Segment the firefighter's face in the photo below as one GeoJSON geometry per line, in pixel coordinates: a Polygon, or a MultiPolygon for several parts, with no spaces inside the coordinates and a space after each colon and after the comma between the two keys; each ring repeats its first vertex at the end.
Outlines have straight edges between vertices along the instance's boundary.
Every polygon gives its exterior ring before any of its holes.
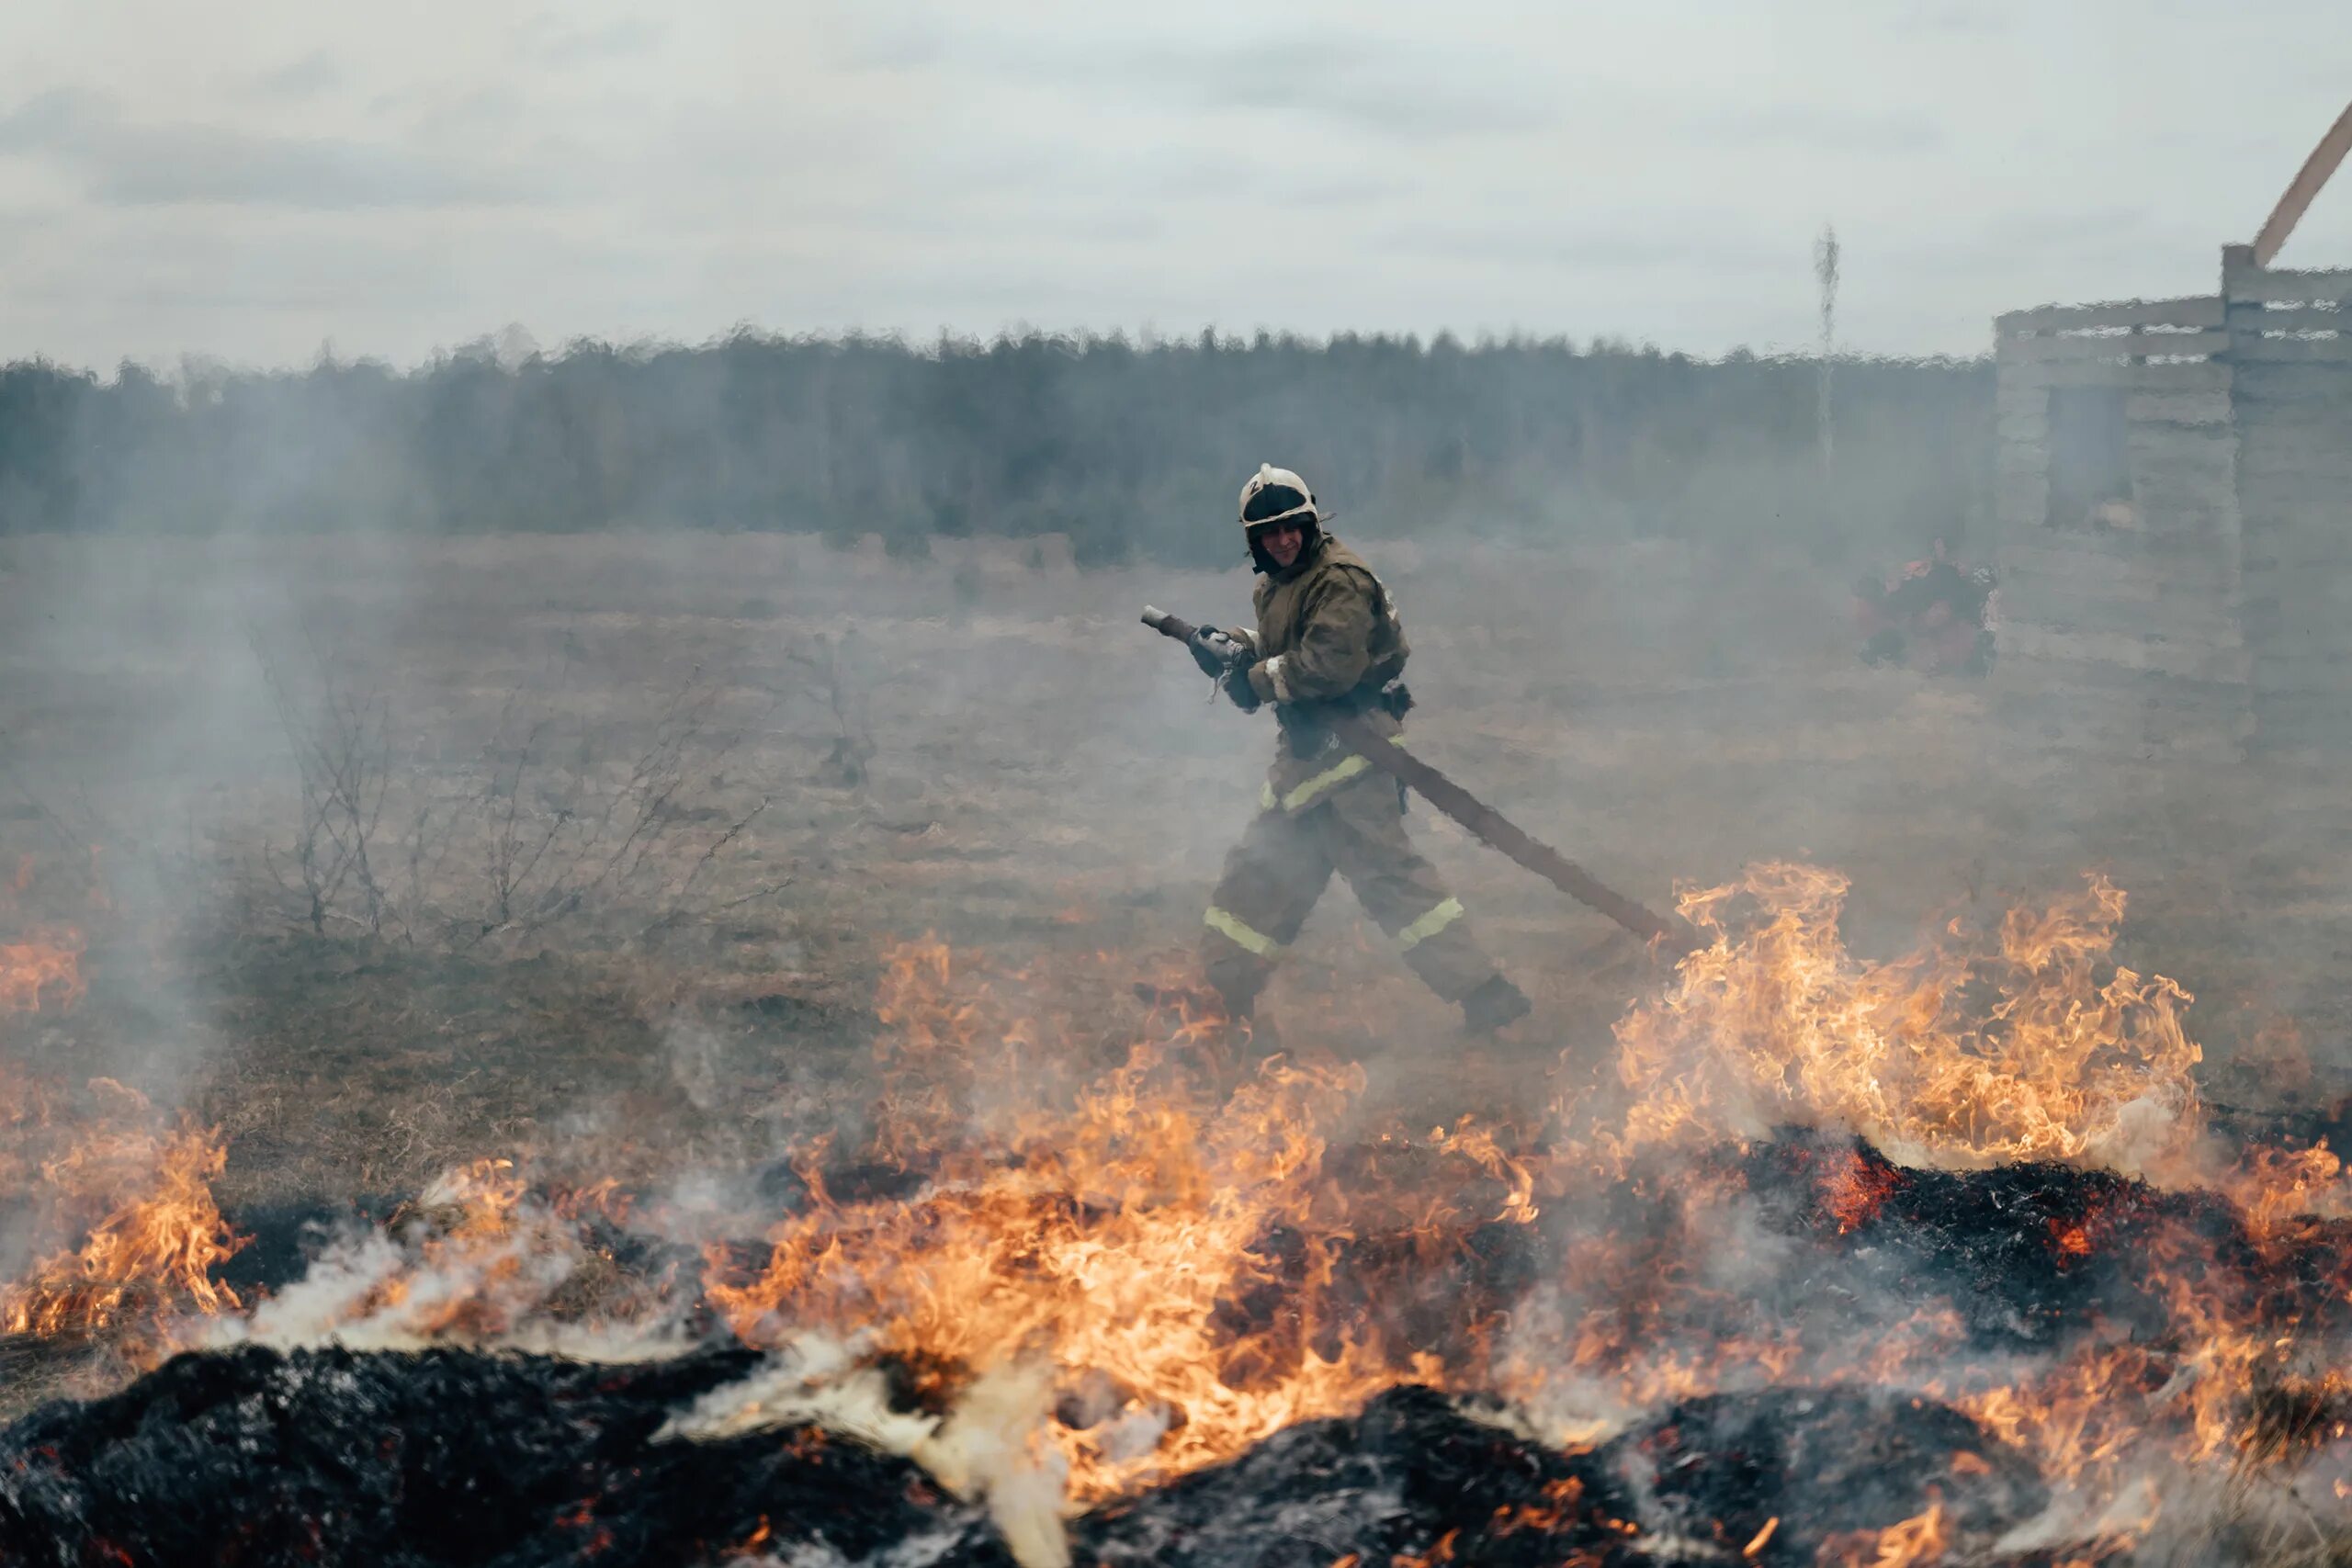
{"type": "Polygon", "coordinates": [[[1266,555],[1279,568],[1286,569],[1295,561],[1303,547],[1304,536],[1302,527],[1296,522],[1280,522],[1267,525],[1259,536],[1260,543],[1266,555]]]}

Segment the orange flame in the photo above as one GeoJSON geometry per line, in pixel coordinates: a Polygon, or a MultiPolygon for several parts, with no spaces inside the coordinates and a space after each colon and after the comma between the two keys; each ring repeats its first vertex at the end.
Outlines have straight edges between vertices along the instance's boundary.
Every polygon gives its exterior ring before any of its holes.
{"type": "Polygon", "coordinates": [[[1940,1561],[1951,1544],[1942,1505],[1937,1502],[1925,1512],[1882,1530],[1838,1537],[1825,1542],[1815,1561],[1827,1568],[1914,1568],[1940,1561]]]}
{"type": "MultiPolygon", "coordinates": [[[[1667,995],[1630,1010],[1615,1030],[1625,1110],[1603,1129],[1564,1116],[1545,1146],[1464,1117],[1423,1137],[1366,1144],[1361,1181],[1326,1146],[1364,1087],[1358,1068],[1278,1056],[1238,1073],[1223,1057],[1238,1031],[1179,990],[1163,988],[1140,1042],[1102,1066],[1031,973],[986,973],[931,939],[889,953],[876,997],[887,1089],[860,1156],[922,1177],[913,1197],[825,1191],[822,1149],[803,1152],[808,1202],[769,1230],[757,1259],[710,1251],[703,1294],[745,1342],[764,1347],[821,1330],[889,1363],[937,1409],[1000,1367],[1042,1368],[1031,1444],[1064,1472],[1066,1504],[1080,1507],[1234,1457],[1289,1424],[1346,1412],[1408,1378],[1540,1399],[1570,1390],[1599,1427],[1667,1400],[1787,1380],[1896,1383],[1950,1402],[2088,1498],[2105,1547],[2151,1529],[2156,1502],[2133,1503],[2150,1466],[2270,1455],[2247,1412],[2249,1392],[2311,1369],[2299,1344],[2216,1284],[2214,1241],[2185,1225],[2135,1242],[2134,1276],[2160,1303],[2162,1331],[2099,1328],[2062,1356],[1972,1362],[1957,1314],[1927,1310],[1861,1346],[1815,1344],[1794,1324],[1673,1337],[1673,1324],[1707,1319],[1708,1271],[1746,1179],[1720,1163],[1670,1161],[1682,1206],[1669,1224],[1625,1236],[1578,1225],[1585,1193],[1661,1153],[1757,1138],[1787,1122],[1852,1132],[1876,1147],[1823,1157],[1809,1219],[1847,1236],[1874,1224],[1926,1167],[1973,1168],[2029,1158],[2115,1168],[2161,1182],[2219,1180],[2245,1214],[2232,1245],[2281,1257],[2313,1243],[2311,1216],[2352,1214],[2352,1183],[2327,1147],[2261,1155],[2223,1174],[2207,1147],[2180,987],[2113,963],[2124,895],[2096,876],[2073,897],[1876,964],[1850,953],[1838,930],[1847,883],[1809,867],[1770,866],[1682,902],[1712,942],[1682,963],[1667,995]],[[1373,1239],[1427,1267],[1475,1227],[1532,1224],[1562,1225],[1555,1299],[1513,1305],[1514,1344],[1418,1353],[1395,1335],[1352,1269],[1373,1239]]],[[[538,1200],[510,1161],[483,1159],[449,1174],[412,1210],[398,1260],[342,1308],[418,1335],[498,1338],[535,1321],[586,1224],[625,1222],[628,1198],[608,1179],[538,1200]]],[[[234,1245],[205,1185],[221,1168],[219,1149],[186,1127],[94,1178],[100,1150],[41,1168],[83,1215],[81,1238],[0,1299],[8,1323],[106,1325],[143,1294],[209,1312],[239,1304],[209,1274],[234,1245]]],[[[1939,1502],[1914,1518],[1828,1542],[1823,1562],[1917,1568],[1951,1551],[1952,1519],[1939,1502]]],[[[2061,1272],[2109,1252],[2132,1214],[2124,1200],[2030,1223],[2061,1272]]],[[[1553,1529],[1581,1501],[1570,1489],[1497,1517],[1494,1533],[1553,1529]]],[[[0,1119],[39,1109],[0,1079],[0,1119]]],[[[1758,1560],[1778,1538],[1769,1522],[1742,1553],[1758,1560]]],[[[1450,1562],[1453,1538],[1404,1562],[1450,1562]]]]}
{"type": "MultiPolygon", "coordinates": [[[[809,1210],[773,1228],[766,1264],[746,1279],[714,1254],[705,1292],[747,1342],[770,1344],[807,1328],[865,1337],[878,1350],[963,1375],[1038,1356],[1057,1369],[1064,1393],[1052,1431],[1075,1502],[1090,1502],[1231,1457],[1293,1422],[1345,1412],[1406,1375],[1439,1376],[1437,1366],[1390,1353],[1363,1314],[1317,1315],[1318,1292],[1332,1282],[1337,1238],[1317,1218],[1326,1129],[1363,1087],[1360,1069],[1271,1060],[1223,1095],[1200,1081],[1187,1052],[1185,1022],[1174,1040],[1136,1045],[1125,1064],[1077,1091],[1069,1109],[1014,1114],[1001,1149],[973,1147],[952,1095],[899,1098],[880,1137],[893,1145],[918,1123],[933,1137],[923,1156],[938,1168],[914,1201],[854,1201],[831,1198],[815,1180],[809,1210]],[[1303,1312],[1257,1325],[1231,1305],[1279,1277],[1303,1312]],[[1283,1225],[1306,1238],[1287,1264],[1256,1249],[1283,1225]]],[[[956,966],[942,948],[924,943],[893,954],[878,1011],[901,1032],[884,1054],[950,1089],[973,1083],[985,985],[957,986],[956,966]]],[[[1532,1217],[1532,1176],[1483,1129],[1467,1125],[1438,1145],[1455,1166],[1504,1183],[1503,1214],[1532,1217]]],[[[1028,1041],[1035,1030],[1005,1027],[999,1038],[1028,1041]]]]}
{"type": "Polygon", "coordinates": [[[1617,1149],[1758,1135],[1782,1121],[1853,1130],[1899,1163],[1967,1168],[2039,1158],[2144,1167],[2162,1156],[2184,1154],[2201,1124],[2192,1069],[2202,1055],[2179,1020],[2189,996],[2172,981],[2109,963],[2125,896],[2101,876],[2046,912],[2011,911],[1985,953],[1937,945],[1887,964],[1865,964],[1849,953],[1838,930],[1848,880],[1818,868],[1777,864],[1756,868],[1743,883],[1686,895],[1681,912],[1714,941],[1682,961],[1670,995],[1630,1012],[1617,1026],[1620,1077],[1634,1098],[1617,1149]],[[1989,1006],[1963,1008],[1966,991],[1989,993],[1989,1006]]]}
{"type": "Polygon", "coordinates": [[[0,1290],[0,1325],[14,1334],[91,1334],[121,1326],[134,1310],[158,1319],[171,1312],[214,1315],[241,1304],[234,1292],[212,1280],[211,1271],[242,1246],[220,1214],[209,1186],[224,1168],[225,1149],[216,1134],[186,1123],[168,1133],[153,1127],[143,1097],[103,1078],[92,1086],[119,1119],[89,1133],[65,1155],[43,1165],[52,1231],[72,1224],[72,1215],[92,1215],[80,1244],[43,1258],[25,1280],[0,1290]]]}
{"type": "Polygon", "coordinates": [[[53,934],[0,945],[0,1014],[39,1012],[46,1010],[70,1010],[87,994],[80,965],[83,945],[79,933],[68,928],[53,934]]]}
{"type": "Polygon", "coordinates": [[[493,1338],[509,1331],[545,1298],[547,1285],[533,1270],[535,1261],[570,1244],[573,1230],[549,1214],[524,1211],[529,1186],[511,1158],[485,1156],[447,1171],[431,1183],[399,1228],[413,1234],[417,1245],[406,1265],[342,1308],[343,1320],[380,1319],[416,1337],[493,1338]]]}
{"type": "Polygon", "coordinates": [[[1865,1157],[1860,1151],[1848,1151],[1825,1172],[1822,1183],[1824,1210],[1837,1221],[1839,1235],[1849,1234],[1875,1218],[1886,1201],[1903,1183],[1899,1168],[1865,1157]]]}

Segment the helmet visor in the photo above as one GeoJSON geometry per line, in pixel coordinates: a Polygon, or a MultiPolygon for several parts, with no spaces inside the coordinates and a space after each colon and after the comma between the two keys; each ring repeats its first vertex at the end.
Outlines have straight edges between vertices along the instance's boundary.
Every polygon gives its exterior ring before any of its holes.
{"type": "Polygon", "coordinates": [[[1250,495],[1243,504],[1240,520],[1247,525],[1253,527],[1297,513],[1313,512],[1311,498],[1301,491],[1284,484],[1274,483],[1263,486],[1250,495]]]}

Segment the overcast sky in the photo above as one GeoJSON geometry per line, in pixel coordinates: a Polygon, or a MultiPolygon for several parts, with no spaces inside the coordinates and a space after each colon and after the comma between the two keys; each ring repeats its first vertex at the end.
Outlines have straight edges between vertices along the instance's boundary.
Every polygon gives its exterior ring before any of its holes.
{"type": "MultiPolygon", "coordinates": [[[[724,0],[514,6],[485,0],[361,6],[275,0],[9,0],[0,28],[0,360],[39,354],[96,367],[199,353],[254,366],[306,363],[322,347],[405,363],[514,322],[551,346],[577,334],[703,340],[741,322],[777,331],[1051,328],[1490,331],[1627,338],[1694,352],[1804,347],[1815,333],[1812,240],[1832,220],[1846,247],[1840,338],[1875,353],[1979,353],[1994,311],[2039,302],[2210,291],[2222,242],[2247,238],[2352,91],[2352,26],[2342,0],[1682,0],[1117,4],[998,0],[724,0]]],[[[2352,169],[2306,219],[2280,264],[2352,265],[2352,169]]]]}

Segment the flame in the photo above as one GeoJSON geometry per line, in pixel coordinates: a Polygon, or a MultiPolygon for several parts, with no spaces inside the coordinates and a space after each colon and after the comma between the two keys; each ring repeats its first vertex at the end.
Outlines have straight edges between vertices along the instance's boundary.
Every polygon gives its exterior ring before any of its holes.
{"type": "MultiPolygon", "coordinates": [[[[1442,1377],[1434,1362],[1392,1350],[1368,1314],[1328,1310],[1341,1246],[1368,1215],[1325,1190],[1318,1177],[1328,1129],[1363,1087],[1359,1068],[1272,1059],[1227,1089],[1209,1085],[1192,1049],[1197,1020],[1182,1014],[1061,1108],[1012,1114],[1001,1139],[976,1145],[957,1098],[973,1085],[987,983],[958,988],[958,964],[944,950],[926,942],[893,954],[877,1011],[901,1033],[884,1054],[919,1071],[925,1091],[894,1100],[877,1141],[895,1149],[918,1123],[937,1138],[922,1156],[935,1168],[926,1190],[910,1201],[859,1201],[829,1195],[812,1161],[808,1209],[771,1230],[766,1262],[748,1277],[714,1253],[706,1294],[746,1342],[769,1345],[810,1329],[856,1336],[949,1383],[978,1371],[1042,1356],[1056,1371],[1059,1395],[1049,1434],[1077,1506],[1232,1457],[1287,1425],[1345,1412],[1407,1376],[1442,1377]],[[1283,1292],[1283,1309],[1261,1323],[1236,1305],[1270,1288],[1283,1292]]],[[[1533,1177],[1483,1129],[1467,1124],[1433,1145],[1452,1169],[1502,1185],[1500,1214],[1532,1218],[1533,1177]]],[[[1437,1214],[1422,1213],[1416,1234],[1438,1244],[1437,1214]]],[[[1027,1043],[1037,1031],[1010,1028],[998,1037],[1027,1043]]]]}
{"type": "Polygon", "coordinates": [[[1584,1486],[1581,1480],[1571,1475],[1546,1482],[1540,1491],[1541,1501],[1498,1508],[1490,1524],[1488,1532],[1498,1538],[1528,1530],[1552,1533],[1560,1530],[1576,1517],[1583,1502],[1584,1486]]]}
{"type": "Polygon", "coordinates": [[[64,1156],[42,1164],[49,1231],[81,1229],[82,1242],[43,1257],[25,1279],[0,1290],[0,1325],[14,1334],[88,1335],[120,1327],[135,1311],[158,1320],[171,1313],[212,1316],[242,1305],[236,1294],[210,1276],[241,1245],[214,1201],[210,1184],[224,1169],[225,1147],[216,1133],[184,1122],[174,1130],[157,1128],[144,1098],[113,1080],[98,1079],[90,1086],[107,1111],[64,1156]]]}
{"type": "Polygon", "coordinates": [[[2011,911],[1987,953],[1939,944],[1887,964],[1864,964],[1846,950],[1838,927],[1848,880],[1820,868],[1777,864],[1756,868],[1743,883],[1687,894],[1681,913],[1714,941],[1682,961],[1669,996],[1630,1011],[1618,1026],[1619,1076],[1634,1102],[1613,1147],[1621,1158],[1645,1145],[1753,1137],[1785,1121],[1854,1131],[1900,1164],[1972,1167],[2039,1159],[2148,1166],[2161,1154],[2185,1154],[2200,1125],[2192,1069],[2202,1053],[2185,1034],[2179,1014],[2191,998],[2173,981],[2109,964],[2125,896],[2101,876],[2044,912],[2011,911]],[[1964,991],[1990,991],[1991,1005],[1973,1010],[1960,1005],[1964,991]]]}
{"type": "Polygon", "coordinates": [[[51,1097],[45,1084],[0,1057],[0,1122],[14,1132],[28,1126],[45,1125],[49,1120],[51,1097]]]}
{"type": "Polygon", "coordinates": [[[900,946],[888,956],[876,994],[875,1014],[885,1032],[878,1037],[875,1062],[887,1085],[877,1113],[875,1154],[901,1163],[922,1156],[956,1134],[968,1113],[974,1071],[970,1046],[989,995],[986,987],[967,995],[951,984],[952,952],[943,943],[930,938],[900,946]]]}
{"type": "Polygon", "coordinates": [[[361,1344],[395,1345],[439,1341],[492,1343],[522,1332],[584,1261],[578,1213],[594,1209],[598,1190],[551,1203],[539,1200],[514,1158],[489,1156],[451,1168],[435,1179],[414,1203],[387,1224],[390,1238],[355,1257],[334,1256],[345,1273],[343,1291],[317,1303],[281,1302],[254,1320],[266,1332],[288,1335],[322,1334],[361,1344]]]}
{"type": "MultiPolygon", "coordinates": [[[[1492,1129],[1476,1126],[1473,1117],[1464,1116],[1455,1128],[1449,1147],[1473,1161],[1479,1168],[1509,1188],[1495,1219],[1522,1224],[1533,1223],[1541,1212],[1533,1201],[1536,1177],[1530,1164],[1504,1151],[1492,1129]]],[[[1447,1143],[1446,1130],[1441,1128],[1432,1130],[1431,1143],[1447,1143]]]]}
{"type": "MultiPolygon", "coordinates": [[[[1317,1056],[1246,1059],[1246,1033],[1182,986],[1144,987],[1151,1015],[1113,1052],[1048,968],[995,970],[928,937],[888,952],[875,994],[884,1089],[868,1126],[799,1152],[804,1197],[752,1248],[706,1251],[700,1297],[746,1344],[779,1348],[825,1335],[949,1432],[987,1388],[992,1425],[966,1421],[955,1442],[1001,1442],[1001,1463],[957,1450],[968,1472],[1044,1476],[1067,1513],[1226,1461],[1295,1422],[1345,1414],[1402,1381],[1511,1395],[1558,1441],[1589,1441],[1668,1401],[1767,1385],[1860,1382],[1941,1398],[2033,1460],[2083,1528],[2066,1550],[2096,1557],[2149,1537],[2182,1466],[2284,1470],[2340,1436],[2340,1348],[2245,1282],[2328,1274],[2352,1201],[2343,1161],[2324,1144],[2222,1164],[2206,1132],[2180,986],[2114,962],[2125,896],[2097,875],[2066,897],[1876,964],[1849,952],[1838,930],[1848,884],[1834,873],[1779,864],[1682,900],[1709,942],[1616,1025],[1618,1101],[1577,1100],[1537,1137],[1465,1116],[1416,1134],[1338,1143],[1365,1089],[1361,1069],[1317,1056]],[[2152,1322],[2091,1325],[2059,1348],[1973,1353],[1968,1323],[1940,1305],[1834,1342],[1747,1299],[1741,1271],[1805,1246],[1868,1253],[1936,1190],[1929,1171],[2045,1160],[2139,1177],[2023,1223],[2032,1264],[2080,1285],[2127,1255],[2152,1322]],[[1442,1277],[1478,1232],[1533,1235],[1558,1249],[1538,1290],[1502,1296],[1441,1340],[1403,1331],[1385,1283],[1442,1277]],[[1801,1234],[1758,1236],[1743,1146],[1793,1125],[1855,1136],[1792,1145],[1801,1234]],[[2219,1194],[2206,1209],[2151,1207],[2150,1194],[2194,1183],[2219,1194]]],[[[632,1199],[610,1178],[547,1194],[507,1157],[457,1168],[342,1264],[344,1287],[257,1305],[253,1331],[335,1335],[365,1342],[532,1342],[606,1227],[631,1223],[632,1199]]],[[[235,1244],[209,1195],[222,1156],[208,1136],[117,1119],[83,1152],[38,1166],[72,1240],[0,1299],[7,1322],[51,1333],[121,1322],[161,1303],[205,1314],[242,1308],[210,1276],[235,1244]]],[[[1955,1551],[1953,1513],[1938,1500],[1913,1518],[1832,1539],[1819,1561],[1880,1568],[1931,1563],[1955,1551]]],[[[1586,1500],[1568,1483],[1495,1517],[1491,1534],[1557,1530],[1586,1500]]],[[[49,1100],[0,1073],[0,1125],[38,1121],[49,1100]]],[[[1777,1518],[1752,1533],[1746,1560],[1788,1549],[1777,1518]]],[[[1447,1562],[1466,1547],[1450,1536],[1397,1562],[1447,1562]]],[[[678,1304],[652,1291],[625,1311],[678,1304]]],[[[1963,1453],[1955,1479],[1993,1468],[1963,1453]]]]}
{"type": "Polygon", "coordinates": [[[1849,1234],[1876,1218],[1885,1202],[1903,1184],[1902,1173],[1896,1167],[1867,1157],[1860,1150],[1848,1151],[1825,1170],[1822,1180],[1822,1201],[1825,1211],[1836,1219],[1839,1235],[1849,1234]]]}
{"type": "MultiPolygon", "coordinates": [[[[1873,1224],[1917,1168],[1971,1168],[2031,1160],[2113,1168],[2159,1185],[2216,1188],[2238,1206],[2256,1278],[2292,1279],[2315,1216],[2352,1215],[2352,1184],[2331,1150],[2263,1151],[2223,1171],[2206,1135],[2181,987],[2112,961],[2125,896],[2099,875],[2045,910],[2013,910],[1986,939],[1951,926],[1941,940],[1888,962],[1866,963],[1848,950],[1838,931],[1847,881],[1816,868],[1768,864],[1737,884],[1688,894],[1682,912],[1713,940],[1682,962],[1666,995],[1631,1009],[1616,1028],[1623,1120],[1578,1137],[1572,1120],[1590,1106],[1560,1107],[1571,1163],[1622,1179],[1649,1156],[1747,1142],[1791,1125],[1856,1134],[1872,1146],[1823,1156],[1816,1174],[1819,1213],[1845,1236],[1873,1224]]],[[[1739,1182],[1701,1169],[1679,1232],[1586,1237],[1570,1249],[1573,1276],[1612,1282],[1559,1325],[1574,1347],[1564,1369],[1506,1359],[1501,1381],[1532,1403],[1566,1383],[1592,1408],[1636,1411],[1666,1399],[1792,1380],[1906,1385],[1950,1402],[2029,1456],[2094,1519],[2093,1554],[2144,1539],[2162,1511],[2150,1474],[2285,1449],[2250,1413],[2256,1391],[2282,1383],[2312,1351],[2296,1323],[2271,1324],[2216,1253],[2227,1237],[2169,1221],[2132,1242],[2134,1278],[2163,1304],[2164,1329],[2099,1332],[2052,1359],[1971,1359],[1962,1327],[1944,1313],[1917,1317],[1861,1357],[1728,1313],[1735,1327],[1705,1342],[1661,1334],[1660,1321],[1708,1322],[1708,1295],[1689,1275],[1723,1245],[1696,1223],[1737,1201],[1739,1182]]],[[[1832,1543],[1821,1561],[1888,1565],[1931,1562],[1949,1548],[1949,1517],[1939,1506],[1899,1526],[1832,1543]]],[[[2112,1249],[2116,1216],[2093,1209],[2046,1220],[2046,1247],[2056,1269],[2082,1269],[2112,1249]]]]}
{"type": "MultiPolygon", "coordinates": [[[[11,874],[0,886],[0,933],[9,940],[0,941],[0,1016],[71,1010],[87,993],[81,965],[87,941],[78,926],[35,915],[29,906],[36,901],[54,905],[65,901],[64,886],[76,879],[72,874],[44,873],[40,858],[28,852],[20,854],[11,874]]],[[[80,902],[103,912],[110,908],[97,875],[97,849],[91,848],[85,895],[80,902]]]]}
{"type": "Polygon", "coordinates": [[[1456,1562],[1455,1545],[1460,1534],[1459,1529],[1449,1529],[1442,1535],[1426,1553],[1399,1553],[1392,1555],[1389,1568],[1431,1568],[1456,1562]]]}
{"type": "Polygon", "coordinates": [[[1939,1502],[1921,1514],[1878,1531],[1833,1538],[1825,1542],[1815,1561],[1825,1568],[1911,1568],[1940,1561],[1951,1545],[1943,1507],[1939,1502]]]}
{"type": "Polygon", "coordinates": [[[2352,1186],[2347,1186],[2344,1164],[2323,1139],[2306,1149],[2256,1149],[2230,1171],[2219,1185],[2243,1211],[2250,1230],[2258,1237],[2276,1239],[2305,1217],[2341,1218],[2352,1213],[2352,1186]]]}
{"type": "Polygon", "coordinates": [[[569,1508],[558,1510],[552,1523],[560,1530],[587,1532],[587,1538],[571,1549],[580,1557],[594,1557],[610,1547],[613,1539],[610,1529],[595,1519],[594,1499],[582,1499],[569,1508]]]}
{"type": "Polygon", "coordinates": [[[70,1010],[87,994],[80,965],[84,944],[79,931],[67,928],[16,942],[0,943],[0,1015],[70,1010]]]}

